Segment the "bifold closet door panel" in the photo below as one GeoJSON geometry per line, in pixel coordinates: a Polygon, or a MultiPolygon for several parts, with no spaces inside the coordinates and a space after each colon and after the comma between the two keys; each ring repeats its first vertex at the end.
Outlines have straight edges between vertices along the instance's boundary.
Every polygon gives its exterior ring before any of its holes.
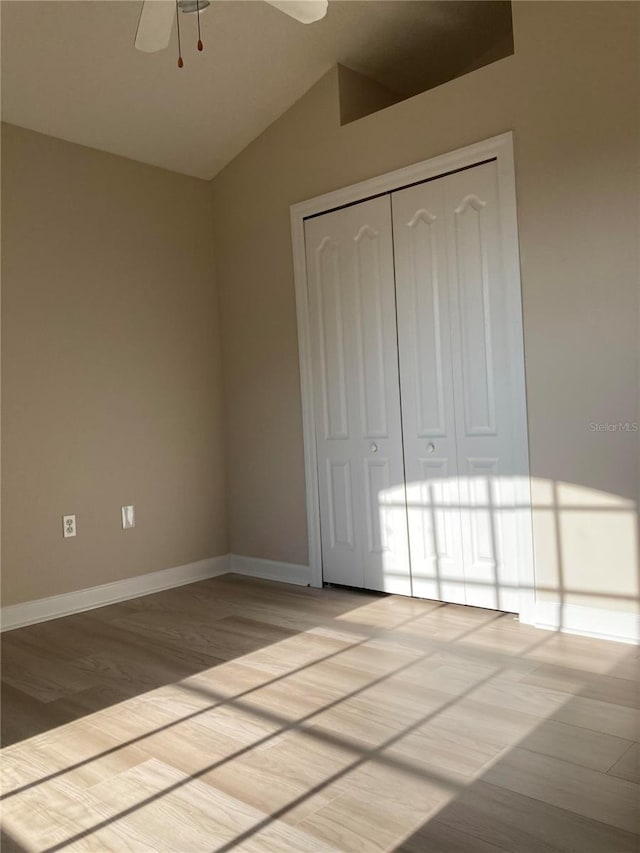
{"type": "Polygon", "coordinates": [[[446,206],[444,180],[439,179],[392,193],[400,373],[409,533],[413,589],[416,596],[461,603],[466,603],[457,459],[447,252],[446,206]]]}
{"type": "Polygon", "coordinates": [[[522,333],[510,307],[510,290],[504,268],[496,161],[490,162],[392,193],[402,407],[410,544],[414,594],[502,610],[519,609],[518,534],[516,491],[519,471],[515,463],[515,424],[526,419],[514,410],[514,368],[520,360],[513,336],[522,333]]]}
{"type": "Polygon", "coordinates": [[[384,196],[306,220],[305,235],[312,349],[314,401],[321,522],[323,577],[325,581],[411,595],[401,428],[390,197],[384,196]]]}
{"type": "Polygon", "coordinates": [[[510,289],[504,267],[496,161],[452,174],[442,179],[445,196],[447,241],[456,421],[456,436],[465,564],[466,599],[469,604],[505,610],[518,610],[518,547],[515,498],[517,471],[515,442],[523,437],[516,435],[516,423],[522,420],[514,408],[514,367],[520,364],[511,336],[522,333],[509,309],[510,289]]]}

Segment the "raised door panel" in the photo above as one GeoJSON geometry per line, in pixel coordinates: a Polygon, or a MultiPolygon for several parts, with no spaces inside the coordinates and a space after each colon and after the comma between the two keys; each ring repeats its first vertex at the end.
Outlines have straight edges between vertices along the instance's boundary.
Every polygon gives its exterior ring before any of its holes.
{"type": "Polygon", "coordinates": [[[325,237],[317,248],[314,256],[315,268],[313,279],[314,299],[317,309],[317,331],[318,364],[323,400],[323,431],[325,439],[349,439],[349,431],[347,414],[345,354],[345,337],[343,315],[343,287],[338,244],[329,237],[325,237]]]}
{"type": "Polygon", "coordinates": [[[449,305],[444,192],[440,180],[415,186],[392,194],[400,372],[409,536],[414,595],[464,603],[465,595],[460,525],[449,305]]]}
{"type": "Polygon", "coordinates": [[[518,591],[518,575],[514,564],[517,544],[515,495],[513,478],[503,473],[499,459],[492,457],[468,457],[465,461],[465,474],[460,479],[460,487],[463,541],[465,556],[465,582],[468,604],[507,611],[517,611],[519,602],[518,591]]]}
{"type": "Polygon", "coordinates": [[[388,424],[387,384],[385,374],[385,338],[382,313],[384,305],[383,283],[382,279],[385,274],[380,253],[385,250],[381,244],[383,235],[367,225],[361,228],[354,239],[355,280],[358,353],[362,431],[365,438],[387,438],[389,433],[388,424]]]}
{"type": "Polygon", "coordinates": [[[455,234],[455,267],[458,289],[459,311],[459,323],[464,431],[466,435],[496,435],[496,423],[491,315],[492,311],[487,242],[487,202],[480,199],[475,195],[469,193],[453,211],[455,234]]]}
{"type": "Polygon", "coordinates": [[[441,274],[439,259],[442,247],[438,243],[438,237],[441,230],[438,216],[421,207],[405,225],[410,267],[410,275],[408,280],[409,294],[402,296],[403,304],[408,297],[408,303],[403,305],[403,320],[411,323],[411,360],[416,367],[412,389],[415,395],[416,435],[420,438],[442,437],[446,434],[448,421],[445,405],[444,371],[448,366],[443,365],[443,337],[442,320],[445,279],[441,274]],[[411,316],[404,316],[408,310],[411,316]]]}
{"type": "Polygon", "coordinates": [[[421,471],[420,478],[411,480],[407,485],[407,505],[411,556],[413,591],[416,596],[464,604],[465,598],[464,575],[462,569],[462,546],[457,476],[451,474],[449,460],[430,456],[416,459],[421,471]]]}
{"type": "Polygon", "coordinates": [[[355,551],[353,510],[351,464],[350,460],[342,460],[342,461],[327,459],[328,511],[329,540],[332,549],[347,549],[351,551],[355,551]]]}

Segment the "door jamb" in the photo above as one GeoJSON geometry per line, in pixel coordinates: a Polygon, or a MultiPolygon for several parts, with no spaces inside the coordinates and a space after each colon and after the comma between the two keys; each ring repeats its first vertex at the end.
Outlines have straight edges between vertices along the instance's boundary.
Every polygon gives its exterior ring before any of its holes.
{"type": "MultiPolygon", "coordinates": [[[[508,311],[511,342],[518,357],[514,361],[514,372],[524,374],[520,265],[519,260],[513,133],[510,131],[465,147],[295,204],[290,207],[301,387],[306,499],[311,586],[322,587],[322,564],[316,442],[314,414],[310,327],[304,228],[305,218],[427,180],[489,160],[496,160],[497,166],[504,269],[509,295],[508,311]]],[[[535,588],[531,512],[526,513],[526,506],[531,506],[525,377],[514,375],[515,415],[522,446],[516,446],[517,464],[522,473],[518,490],[518,502],[525,510],[520,515],[518,531],[523,558],[520,563],[520,621],[534,625],[535,588]]]]}

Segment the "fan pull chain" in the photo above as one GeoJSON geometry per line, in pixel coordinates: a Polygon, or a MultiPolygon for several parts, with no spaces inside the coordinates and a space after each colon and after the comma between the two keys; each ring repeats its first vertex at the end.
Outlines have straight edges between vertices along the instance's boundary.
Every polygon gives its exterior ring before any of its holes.
{"type": "Polygon", "coordinates": [[[200,13],[199,0],[196,0],[197,27],[198,31],[198,38],[197,47],[198,51],[203,51],[203,44],[201,39],[200,26],[200,13]]]}
{"type": "Polygon", "coordinates": [[[178,0],[176,0],[176,20],[177,28],[178,50],[178,60],[177,64],[179,68],[182,68],[184,64],[181,52],[180,21],[179,16],[179,11],[178,0]]]}

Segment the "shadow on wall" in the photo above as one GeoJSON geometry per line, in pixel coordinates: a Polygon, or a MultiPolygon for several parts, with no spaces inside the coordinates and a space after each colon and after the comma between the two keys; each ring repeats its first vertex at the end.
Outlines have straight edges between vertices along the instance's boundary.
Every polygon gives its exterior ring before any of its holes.
{"type": "Polygon", "coordinates": [[[518,590],[523,588],[519,567],[513,564],[522,552],[514,538],[518,530],[526,530],[530,507],[537,548],[535,594],[537,601],[553,602],[554,624],[561,628],[566,624],[564,611],[568,604],[640,612],[640,572],[638,558],[638,513],[635,501],[583,486],[539,478],[531,478],[531,503],[514,501],[514,494],[527,495],[527,483],[515,477],[478,476],[468,477],[433,478],[407,483],[405,516],[405,486],[395,486],[378,493],[379,527],[371,536],[380,553],[380,573],[377,588],[393,588],[393,576],[406,574],[406,567],[396,565],[393,555],[403,552],[393,541],[406,535],[407,523],[412,543],[412,570],[414,590],[419,596],[508,611],[518,611],[518,590]],[[460,567],[461,557],[455,553],[463,536],[460,531],[467,531],[465,570],[460,567]]]}
{"type": "MultiPolygon", "coordinates": [[[[514,53],[514,45],[511,3],[506,0],[486,0],[482,3],[431,0],[427,3],[411,1],[402,3],[395,0],[395,6],[403,6],[401,18],[387,21],[385,46],[377,45],[376,51],[366,44],[346,60],[350,66],[338,65],[338,87],[341,125],[352,122],[471,72],[514,53]]],[[[378,7],[384,11],[384,3],[377,3],[378,7]]]]}

